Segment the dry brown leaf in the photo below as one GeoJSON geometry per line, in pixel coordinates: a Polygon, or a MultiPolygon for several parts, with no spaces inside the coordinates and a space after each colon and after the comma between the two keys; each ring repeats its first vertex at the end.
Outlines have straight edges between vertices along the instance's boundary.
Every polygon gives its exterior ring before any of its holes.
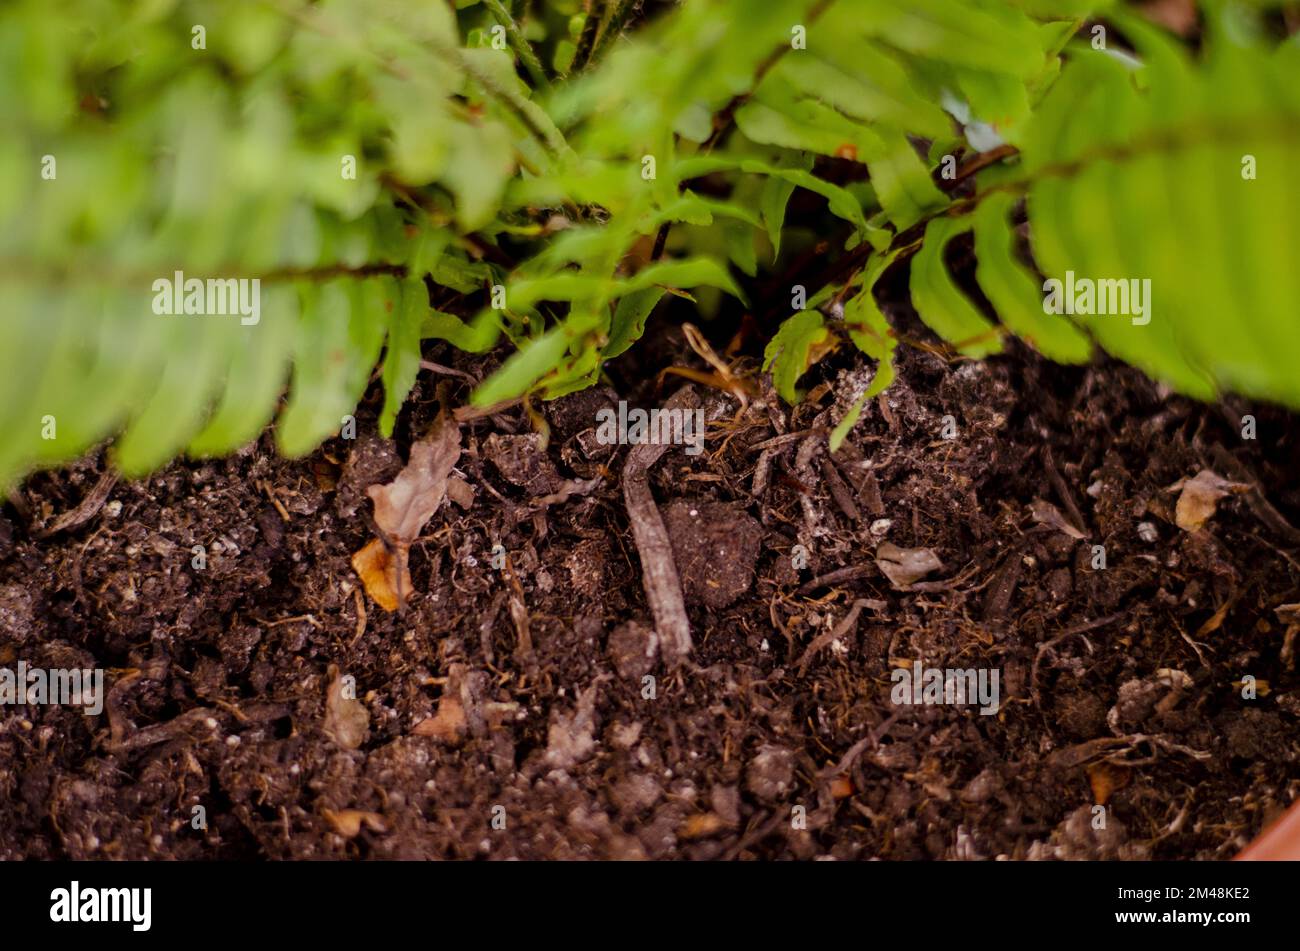
{"type": "Polygon", "coordinates": [[[1175,519],[1177,526],[1186,531],[1191,532],[1199,530],[1209,518],[1215,514],[1218,501],[1229,494],[1240,494],[1250,490],[1248,485],[1229,481],[1209,470],[1202,470],[1194,478],[1182,480],[1170,487],[1170,491],[1181,490],[1176,506],[1175,519]]]}
{"type": "Polygon", "coordinates": [[[345,749],[358,749],[366,739],[369,731],[369,712],[363,704],[353,697],[349,696],[351,681],[344,678],[335,666],[331,665],[329,673],[331,680],[327,693],[323,730],[332,740],[345,749]]]}
{"type": "Polygon", "coordinates": [[[1107,804],[1113,792],[1124,787],[1129,779],[1129,770],[1119,766],[1105,762],[1092,763],[1086,768],[1095,803],[1101,805],[1107,804]]]}
{"type": "Polygon", "coordinates": [[[722,831],[728,827],[728,823],[720,816],[711,812],[690,816],[681,824],[678,830],[678,836],[683,839],[690,840],[710,837],[722,831]]]}
{"type": "Polygon", "coordinates": [[[853,795],[855,790],[852,780],[849,776],[841,775],[832,780],[830,787],[831,794],[834,799],[839,800],[847,798],[853,795]]]}
{"type": "Polygon", "coordinates": [[[332,825],[336,833],[347,838],[352,838],[359,834],[363,824],[372,832],[383,833],[388,831],[386,822],[380,814],[372,812],[350,809],[335,812],[325,807],[322,811],[323,817],[332,825]]]}
{"type": "Polygon", "coordinates": [[[397,610],[400,604],[415,592],[409,578],[409,572],[400,572],[402,590],[400,599],[395,587],[399,573],[395,559],[381,540],[374,539],[353,555],[351,565],[361,579],[368,594],[383,609],[390,612],[397,610]]]}
{"type": "Polygon", "coordinates": [[[1036,499],[1029,504],[1030,512],[1035,521],[1061,532],[1077,540],[1082,540],[1087,536],[1078,528],[1070,523],[1055,505],[1041,499],[1036,499]]]}
{"type": "Polygon", "coordinates": [[[430,736],[449,745],[458,745],[462,742],[467,731],[467,720],[464,709],[459,699],[452,693],[444,692],[439,702],[439,706],[436,715],[423,720],[412,729],[413,735],[430,736]]]}
{"type": "Polygon", "coordinates": [[[931,573],[942,568],[943,564],[933,551],[927,548],[904,549],[886,541],[877,548],[875,557],[877,565],[890,581],[895,588],[904,588],[931,573]]]}
{"type": "Polygon", "coordinates": [[[413,593],[408,568],[409,549],[445,498],[451,471],[461,454],[459,427],[452,417],[443,412],[439,417],[429,435],[412,446],[408,463],[394,481],[386,485],[372,485],[366,490],[374,504],[374,522],[387,541],[374,540],[354,555],[353,565],[371,597],[385,610],[394,611],[404,606],[408,596],[413,593]]]}
{"type": "Polygon", "coordinates": [[[475,491],[469,483],[458,477],[454,476],[448,479],[447,488],[447,496],[459,507],[463,510],[467,510],[472,507],[475,496],[475,491]]]}
{"type": "Polygon", "coordinates": [[[416,540],[445,497],[448,479],[460,453],[459,427],[444,413],[438,418],[429,436],[413,445],[407,465],[392,483],[368,487],[367,493],[374,503],[376,524],[394,542],[409,545],[416,540]]]}

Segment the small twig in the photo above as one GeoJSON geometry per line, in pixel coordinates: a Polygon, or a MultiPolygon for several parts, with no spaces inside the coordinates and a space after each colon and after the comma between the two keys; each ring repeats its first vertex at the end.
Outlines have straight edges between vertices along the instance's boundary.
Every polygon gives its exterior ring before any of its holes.
{"type": "Polygon", "coordinates": [[[860,740],[854,744],[836,764],[823,770],[819,775],[823,780],[843,775],[847,775],[860,755],[868,746],[875,748],[879,742],[889,731],[900,715],[902,711],[895,711],[881,723],[860,740]]]}
{"type": "Polygon", "coordinates": [[[467,372],[459,370],[429,361],[425,360],[420,360],[420,368],[434,373],[461,378],[466,380],[472,384],[477,385],[480,381],[472,375],[467,372]]]}
{"type": "Polygon", "coordinates": [[[1042,450],[1043,463],[1049,480],[1057,495],[1065,506],[1075,528],[1082,533],[1087,533],[1088,524],[1077,505],[1073,495],[1058,468],[1050,446],[1044,443],[1042,450]]]}
{"type": "MultiPolygon", "coordinates": [[[[623,469],[623,490],[634,542],[642,565],[643,583],[659,637],[669,664],[679,663],[689,655],[692,645],[689,621],[685,607],[681,584],[665,525],[649,488],[648,471],[670,447],[665,444],[642,443],[631,448],[623,469]]],[[[692,387],[688,385],[675,393],[665,404],[665,410],[690,409],[698,406],[699,400],[692,387]]]]}
{"type": "Polygon", "coordinates": [[[39,533],[39,537],[47,538],[59,532],[80,527],[96,515],[105,503],[111,491],[119,479],[119,474],[110,467],[102,475],[91,491],[76,508],[63,514],[47,529],[39,533]]]}
{"type": "Polygon", "coordinates": [[[799,674],[802,676],[810,662],[820,650],[847,634],[854,626],[861,611],[866,607],[874,611],[881,611],[887,608],[886,602],[874,599],[857,599],[843,620],[830,631],[822,634],[813,640],[802,655],[798,665],[799,674]]]}
{"type": "Polygon", "coordinates": [[[816,577],[800,586],[795,593],[798,597],[804,595],[818,588],[879,574],[879,568],[872,563],[841,568],[816,577]]]}

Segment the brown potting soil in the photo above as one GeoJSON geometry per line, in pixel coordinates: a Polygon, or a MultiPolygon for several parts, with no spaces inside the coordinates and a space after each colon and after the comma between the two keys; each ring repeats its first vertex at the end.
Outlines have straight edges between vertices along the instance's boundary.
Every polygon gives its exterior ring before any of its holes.
{"type": "MultiPolygon", "coordinates": [[[[445,400],[464,402],[465,384],[424,373],[391,441],[377,437],[378,386],[357,411],[358,438],[333,440],[305,460],[277,459],[270,435],[228,460],[177,462],[143,482],[118,482],[83,525],[43,534],[91,493],[107,463],[102,451],[64,471],[35,474],[0,516],[0,666],[106,668],[110,691],[100,717],[57,705],[0,708],[0,858],[1113,858],[1230,858],[1300,794],[1300,680],[1294,668],[1294,632],[1274,608],[1297,601],[1297,420],[1267,406],[1200,406],[1111,363],[1062,369],[1020,348],[985,362],[954,361],[923,345],[902,348],[898,382],[868,408],[844,447],[831,457],[824,437],[871,375],[860,358],[838,353],[804,379],[810,397],[793,410],[771,399],[740,400],[696,385],[711,424],[704,453],[667,452],[649,474],[685,593],[694,644],[689,663],[669,668],[657,642],[619,479],[627,450],[592,439],[596,411],[619,400],[655,407],[679,384],[655,391],[652,375],[671,363],[706,369],[670,327],[610,369],[610,385],[543,406],[551,432],[544,450],[521,407],[463,424],[458,470],[474,496],[444,503],[410,553],[414,594],[403,612],[387,613],[367,598],[349,560],[372,536],[366,487],[392,479],[445,400]],[[893,703],[891,669],[924,666],[998,671],[1000,706],[893,703]],[[1178,482],[1206,469],[1250,489],[1225,496],[1199,531],[1177,525],[1178,482]],[[876,564],[881,544],[929,551],[941,565],[911,585],[894,586],[876,564]],[[1255,416],[1258,438],[1242,439],[1243,414],[1255,416]]],[[[428,357],[482,376],[474,358],[431,345],[428,357]]]]}

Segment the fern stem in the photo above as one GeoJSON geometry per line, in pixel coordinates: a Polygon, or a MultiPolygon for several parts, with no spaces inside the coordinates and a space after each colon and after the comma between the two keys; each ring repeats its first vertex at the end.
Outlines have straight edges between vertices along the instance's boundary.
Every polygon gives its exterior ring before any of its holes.
{"type": "Polygon", "coordinates": [[[630,15],[638,4],[638,0],[616,0],[617,4],[608,22],[601,31],[590,56],[592,61],[599,62],[613,42],[621,33],[630,15]]]}
{"type": "Polygon", "coordinates": [[[484,0],[485,4],[494,17],[505,30],[511,46],[519,57],[537,88],[544,90],[549,88],[549,80],[540,60],[522,31],[501,0],[484,0]]]}
{"type": "Polygon", "coordinates": [[[571,73],[577,73],[583,70],[590,61],[600,27],[607,9],[607,0],[590,0],[588,10],[579,42],[571,68],[571,73]]]}
{"type": "Polygon", "coordinates": [[[543,127],[530,112],[530,108],[541,110],[537,105],[516,91],[497,82],[495,78],[477,67],[465,50],[453,50],[457,58],[458,65],[476,81],[495,99],[512,113],[547,152],[556,158],[570,150],[561,132],[552,124],[549,130],[543,127]]]}

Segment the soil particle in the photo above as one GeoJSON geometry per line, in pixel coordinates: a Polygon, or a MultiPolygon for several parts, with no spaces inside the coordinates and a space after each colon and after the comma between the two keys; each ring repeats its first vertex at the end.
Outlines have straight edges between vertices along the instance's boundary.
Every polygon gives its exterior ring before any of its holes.
{"type": "Polygon", "coordinates": [[[663,508],[664,519],[685,597],[689,603],[717,610],[733,604],[751,588],[764,532],[763,527],[737,504],[687,500],[678,500],[663,508]]]}
{"type": "Polygon", "coordinates": [[[658,642],[657,635],[652,627],[634,621],[618,626],[610,635],[608,649],[611,661],[621,678],[638,681],[654,668],[658,642]]]}
{"type": "Polygon", "coordinates": [[[635,815],[643,812],[651,807],[659,800],[663,793],[662,787],[656,779],[644,773],[637,773],[629,776],[615,784],[610,791],[611,801],[620,812],[626,815],[635,815]]]}
{"type": "Polygon", "coordinates": [[[593,734],[596,728],[595,705],[598,687],[594,684],[580,694],[576,707],[570,711],[554,709],[548,731],[545,762],[548,767],[557,770],[567,770],[591,756],[598,745],[593,734]]]}
{"type": "MultiPolygon", "coordinates": [[[[1102,859],[1106,860],[1147,858],[1147,848],[1141,844],[1129,842],[1126,827],[1108,809],[1102,814],[1096,810],[1106,808],[1084,805],[1075,810],[1053,831],[1048,848],[1053,858],[1069,861],[1102,859]]],[[[1049,857],[1041,854],[1033,857],[1049,857]]]]}
{"type": "Polygon", "coordinates": [[[381,438],[375,431],[366,429],[358,432],[356,440],[350,441],[351,447],[338,482],[334,499],[334,509],[340,519],[352,520],[363,507],[368,510],[370,501],[366,490],[373,485],[390,483],[402,469],[402,461],[393,440],[381,438]]]}
{"type": "Polygon", "coordinates": [[[1295,762],[1297,757],[1289,747],[1289,738],[1292,732],[1283,722],[1278,714],[1267,711],[1247,708],[1239,712],[1225,713],[1218,722],[1223,744],[1230,756],[1247,760],[1252,760],[1260,758],[1276,762],[1295,762]]]}
{"type": "Polygon", "coordinates": [[[493,433],[483,443],[483,456],[491,462],[506,481],[524,490],[530,497],[551,493],[559,486],[561,479],[553,463],[541,449],[541,438],[538,434],[515,435],[504,435],[493,433]]]}
{"type": "Polygon", "coordinates": [[[1061,694],[1055,701],[1054,712],[1058,722],[1064,731],[1072,737],[1081,740],[1090,739],[1105,734],[1107,709],[1104,703],[1096,694],[1089,692],[1067,692],[1061,694]]]}
{"type": "Polygon", "coordinates": [[[19,584],[0,585],[0,638],[21,644],[26,642],[34,632],[38,601],[37,596],[26,586],[19,584]]]}
{"type": "Polygon", "coordinates": [[[619,398],[617,393],[608,387],[598,386],[563,397],[547,405],[546,413],[555,438],[563,444],[581,433],[598,425],[597,415],[602,409],[616,408],[619,398]]]}
{"type": "Polygon", "coordinates": [[[790,750],[774,746],[764,746],[750,761],[746,770],[746,789],[760,800],[773,801],[782,799],[790,788],[793,780],[794,772],[794,757],[790,750]]]}

